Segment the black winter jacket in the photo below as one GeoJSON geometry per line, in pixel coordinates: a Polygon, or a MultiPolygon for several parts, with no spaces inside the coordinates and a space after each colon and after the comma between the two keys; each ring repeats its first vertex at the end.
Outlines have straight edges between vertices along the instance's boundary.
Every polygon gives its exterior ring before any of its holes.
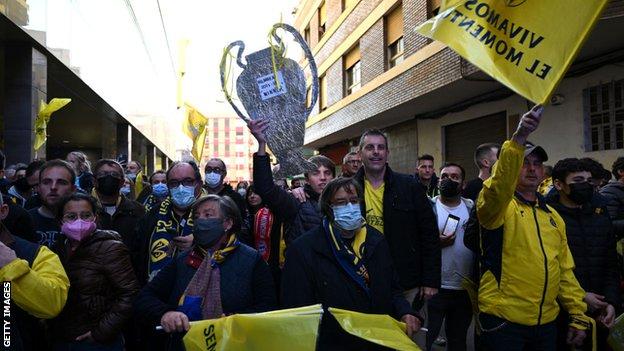
{"type": "MultiPolygon", "coordinates": [[[[440,288],[441,272],[441,251],[436,217],[420,183],[412,176],[393,172],[390,167],[386,165],[385,180],[385,190],[383,198],[384,235],[390,248],[390,252],[403,289],[407,290],[422,286],[436,288],[440,288]]],[[[364,188],[364,168],[361,168],[354,177],[364,188]]],[[[366,205],[364,200],[361,204],[363,217],[366,213],[366,205]]]]}
{"type": "Polygon", "coordinates": [[[115,213],[111,216],[107,212],[102,211],[98,214],[100,222],[99,224],[99,228],[105,230],[111,230],[117,232],[121,237],[125,245],[130,249],[131,257],[137,256],[137,248],[134,246],[136,241],[135,237],[136,233],[135,230],[137,224],[145,214],[145,209],[139,202],[129,199],[122,195],[122,199],[117,208],[115,213]]]}
{"type": "MultiPolygon", "coordinates": [[[[417,316],[403,296],[392,262],[388,246],[381,233],[367,225],[367,237],[364,243],[364,264],[369,274],[369,295],[345,272],[333,254],[324,226],[319,226],[314,230],[306,233],[293,242],[287,253],[282,279],[282,304],[284,308],[300,307],[321,303],[325,309],[331,307],[372,314],[387,314],[397,319],[406,314],[417,316]]],[[[322,318],[317,350],[375,350],[381,348],[344,332],[330,312],[326,312],[322,318]]]]}
{"type": "Polygon", "coordinates": [[[624,184],[618,181],[611,181],[600,190],[600,194],[607,199],[607,210],[612,221],[616,238],[620,239],[624,237],[624,184]]]}
{"type": "Polygon", "coordinates": [[[309,198],[306,202],[302,203],[285,190],[274,184],[268,156],[260,156],[254,154],[253,179],[256,193],[260,196],[265,204],[277,215],[281,217],[286,224],[286,229],[284,235],[284,239],[287,246],[293,241],[304,233],[318,227],[321,223],[321,216],[318,204],[319,194],[315,193],[308,185],[304,188],[309,198]]]}
{"type": "Polygon", "coordinates": [[[615,239],[610,219],[605,208],[589,204],[585,205],[580,209],[569,208],[562,205],[559,201],[559,194],[553,196],[551,204],[565,221],[567,241],[575,263],[574,273],[582,288],[587,292],[591,292],[605,296],[605,300],[612,305],[619,311],[620,307],[619,277],[617,259],[615,239]]]}

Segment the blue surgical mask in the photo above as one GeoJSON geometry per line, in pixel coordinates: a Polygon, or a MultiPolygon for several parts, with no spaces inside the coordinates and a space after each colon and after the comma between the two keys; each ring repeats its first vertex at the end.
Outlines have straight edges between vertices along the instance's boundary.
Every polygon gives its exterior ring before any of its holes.
{"type": "Polygon", "coordinates": [[[123,194],[125,196],[129,195],[131,193],[131,189],[129,185],[127,185],[123,186],[120,190],[121,194],[123,194]]]}
{"type": "Polygon", "coordinates": [[[332,207],[334,215],[334,222],[341,228],[345,230],[355,230],[361,228],[365,223],[365,221],[361,214],[361,212],[359,204],[355,204],[349,203],[349,204],[338,206],[334,206],[332,207]]]}
{"type": "Polygon", "coordinates": [[[195,200],[195,187],[191,186],[185,186],[181,184],[178,187],[170,189],[171,197],[174,205],[180,208],[185,209],[192,205],[195,200]]]}
{"type": "Polygon", "coordinates": [[[152,192],[156,197],[163,198],[167,196],[168,194],[168,188],[166,184],[164,183],[159,183],[152,185],[152,192]]]}
{"type": "Polygon", "coordinates": [[[218,187],[221,183],[221,174],[213,172],[211,172],[205,174],[205,181],[208,187],[213,188],[214,188],[218,187]]]}
{"type": "Polygon", "coordinates": [[[199,245],[205,248],[213,245],[226,233],[224,227],[222,219],[216,218],[199,218],[194,220],[193,227],[194,225],[194,242],[199,245]]]}

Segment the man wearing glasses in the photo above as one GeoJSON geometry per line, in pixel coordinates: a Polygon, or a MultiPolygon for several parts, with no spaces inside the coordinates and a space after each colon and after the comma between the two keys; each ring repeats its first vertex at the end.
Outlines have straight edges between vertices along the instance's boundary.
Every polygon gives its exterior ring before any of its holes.
{"type": "Polygon", "coordinates": [[[167,185],[170,195],[159,206],[155,207],[145,216],[139,222],[137,226],[138,235],[136,237],[141,248],[137,270],[137,276],[142,286],[150,280],[180,252],[189,249],[193,242],[193,223],[191,215],[191,208],[193,203],[202,193],[202,181],[200,171],[196,163],[192,161],[186,162],[176,162],[166,172],[167,185]]]}
{"type": "Polygon", "coordinates": [[[361,158],[358,152],[350,152],[344,156],[343,160],[342,173],[342,177],[351,177],[355,175],[361,166],[362,163],[361,158]]]}
{"type": "Polygon", "coordinates": [[[75,181],[76,175],[72,166],[65,161],[57,159],[45,163],[41,168],[39,174],[39,193],[42,203],[40,207],[34,208],[29,211],[32,218],[35,230],[35,240],[38,244],[50,247],[56,242],[61,234],[60,225],[56,219],[57,207],[62,199],[76,191],[75,181]]]}

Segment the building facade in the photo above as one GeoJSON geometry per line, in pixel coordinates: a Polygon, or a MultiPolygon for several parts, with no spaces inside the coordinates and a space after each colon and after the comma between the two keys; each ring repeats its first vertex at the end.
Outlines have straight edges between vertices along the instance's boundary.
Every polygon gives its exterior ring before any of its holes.
{"type": "MultiPolygon", "coordinates": [[[[418,154],[428,153],[436,157],[436,167],[447,161],[458,162],[465,166],[470,178],[478,172],[472,160],[474,150],[480,143],[505,141],[514,131],[520,116],[531,107],[527,101],[503,86],[460,57],[442,43],[425,38],[413,31],[415,27],[438,13],[440,0],[302,0],[297,8],[295,25],[310,45],[319,69],[320,98],[306,125],[305,146],[317,149],[340,164],[345,153],[356,148],[359,136],[365,130],[371,128],[385,129],[390,139],[390,165],[399,172],[414,173],[418,154]]],[[[624,115],[622,100],[624,93],[624,36],[617,34],[624,31],[624,1],[612,0],[557,91],[552,104],[546,107],[543,124],[533,137],[533,141],[544,146],[553,162],[564,157],[592,157],[608,166],[622,153],[624,138],[622,126],[624,115]]]]}
{"type": "Polygon", "coordinates": [[[204,165],[212,158],[219,158],[223,160],[227,167],[228,174],[224,180],[234,186],[239,182],[245,180],[252,180],[253,154],[257,149],[257,144],[243,121],[239,118],[235,116],[213,116],[208,118],[206,139],[201,164],[204,165]]]}

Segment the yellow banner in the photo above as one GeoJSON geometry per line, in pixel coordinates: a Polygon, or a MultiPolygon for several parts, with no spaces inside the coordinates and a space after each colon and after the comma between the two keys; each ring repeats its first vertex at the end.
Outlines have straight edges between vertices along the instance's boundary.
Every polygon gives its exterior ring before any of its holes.
{"type": "Polygon", "coordinates": [[[344,330],[351,334],[376,344],[391,348],[397,350],[412,350],[417,351],[421,349],[407,336],[405,323],[400,322],[387,315],[383,315],[367,314],[329,307],[329,312],[333,315],[344,330]]]}
{"type": "Polygon", "coordinates": [[[48,105],[41,99],[40,104],[39,111],[35,120],[35,137],[33,146],[34,150],[38,150],[47,140],[47,124],[48,124],[52,114],[71,102],[71,99],[67,98],[53,98],[48,105]]]}
{"type": "Polygon", "coordinates": [[[442,4],[439,14],[416,28],[416,31],[425,36],[443,42],[460,55],[500,82],[524,97],[536,103],[546,103],[579,51],[608,0],[445,0],[442,4]]]}
{"type": "Polygon", "coordinates": [[[187,117],[184,123],[183,131],[193,142],[191,153],[198,163],[201,162],[201,158],[203,153],[206,134],[206,127],[208,122],[207,118],[194,108],[187,104],[185,104],[187,117]]]}
{"type": "Polygon", "coordinates": [[[322,311],[321,304],[299,308],[274,311],[263,313],[234,315],[218,319],[195,322],[191,322],[191,328],[183,338],[184,345],[187,351],[253,351],[278,350],[289,350],[314,351],[316,347],[316,342],[322,311]]]}

